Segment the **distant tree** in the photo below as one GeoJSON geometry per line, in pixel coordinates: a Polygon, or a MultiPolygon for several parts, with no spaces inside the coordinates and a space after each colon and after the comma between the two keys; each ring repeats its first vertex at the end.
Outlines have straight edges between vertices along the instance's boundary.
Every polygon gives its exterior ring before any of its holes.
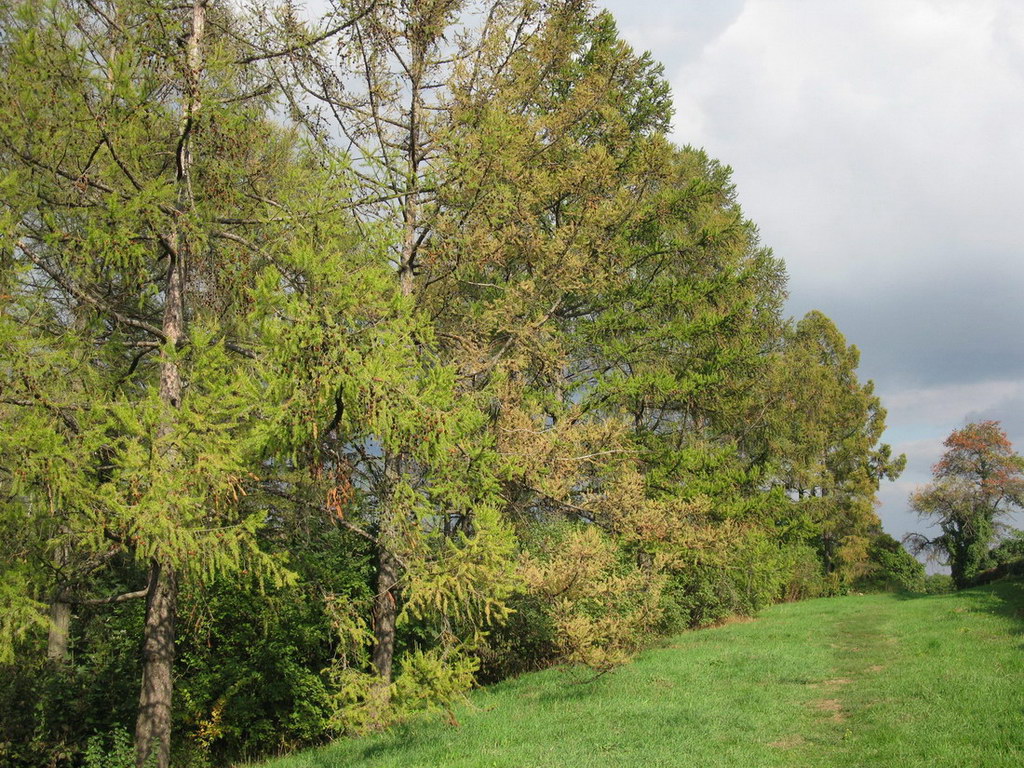
{"type": "Polygon", "coordinates": [[[868,591],[902,591],[925,592],[925,570],[923,564],[910,554],[902,544],[888,534],[881,533],[874,537],[868,547],[868,564],[867,573],[855,582],[855,588],[868,591]]]}
{"type": "Polygon", "coordinates": [[[908,534],[907,541],[916,553],[926,552],[950,565],[955,588],[962,589],[985,567],[990,547],[996,537],[999,520],[1024,503],[1024,459],[1015,453],[1005,432],[995,420],[971,424],[952,433],[945,441],[946,452],[933,469],[934,481],[911,495],[910,503],[921,519],[937,523],[942,533],[932,539],[920,534],[908,534]]]}
{"type": "Polygon", "coordinates": [[[779,480],[818,534],[818,546],[825,573],[838,589],[870,571],[868,546],[881,524],[875,512],[875,496],[882,479],[896,480],[905,466],[905,456],[893,456],[890,445],[879,442],[884,432],[886,412],[874,390],[873,381],[861,383],[857,376],[860,354],[856,346],[848,344],[836,325],[821,312],[811,311],[786,334],[772,386],[778,401],[773,442],[779,480]]]}

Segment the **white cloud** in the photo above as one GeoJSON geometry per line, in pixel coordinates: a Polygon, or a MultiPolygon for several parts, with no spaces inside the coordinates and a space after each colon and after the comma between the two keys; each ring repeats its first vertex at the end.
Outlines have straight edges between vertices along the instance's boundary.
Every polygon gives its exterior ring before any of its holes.
{"type": "Polygon", "coordinates": [[[998,0],[810,3],[751,0],[737,19],[694,60],[674,71],[678,140],[699,144],[734,166],[743,204],[790,265],[795,285],[807,290],[865,290],[871,281],[915,279],[923,266],[934,269],[966,257],[1004,259],[1020,246],[1015,210],[1024,193],[1024,143],[1019,141],[1019,127],[1024,121],[1024,89],[1021,78],[1021,39],[1004,31],[1022,23],[1023,5],[998,0]]]}
{"type": "Polygon", "coordinates": [[[743,11],[745,0],[718,0],[710,4],[705,0],[608,0],[598,0],[598,5],[611,11],[615,17],[621,33],[637,50],[652,50],[658,60],[665,64],[667,70],[678,69],[682,63],[694,60],[701,55],[706,45],[718,39],[743,11]]]}
{"type": "Polygon", "coordinates": [[[733,167],[741,203],[760,228],[764,241],[788,262],[792,313],[823,309],[862,350],[862,372],[873,379],[889,411],[887,440],[911,460],[903,479],[882,489],[882,518],[896,536],[918,527],[905,499],[915,485],[926,482],[947,434],[970,419],[999,418],[1019,445],[1024,446],[1024,242],[1018,210],[1024,198],[1024,4],[1016,0],[851,0],[840,2],[750,0],[709,24],[704,19],[715,4],[686,4],[684,13],[653,14],[648,3],[611,2],[613,12],[637,9],[622,25],[625,36],[666,63],[676,102],[675,140],[700,146],[733,167]],[[694,38],[685,31],[694,24],[705,33],[694,38]]]}

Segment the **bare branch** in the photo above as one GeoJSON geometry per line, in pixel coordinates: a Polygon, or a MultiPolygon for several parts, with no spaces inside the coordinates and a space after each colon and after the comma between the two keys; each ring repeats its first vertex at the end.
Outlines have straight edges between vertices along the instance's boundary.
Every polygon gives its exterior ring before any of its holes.
{"type": "Polygon", "coordinates": [[[284,57],[314,46],[338,34],[357,23],[372,11],[376,5],[376,0],[372,1],[356,15],[308,40],[302,41],[277,51],[267,51],[237,59],[234,63],[242,65],[284,57]]]}

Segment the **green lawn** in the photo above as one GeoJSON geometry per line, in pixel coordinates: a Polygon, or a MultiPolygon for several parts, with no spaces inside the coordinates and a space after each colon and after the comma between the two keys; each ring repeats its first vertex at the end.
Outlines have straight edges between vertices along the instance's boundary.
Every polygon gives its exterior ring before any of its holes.
{"type": "Polygon", "coordinates": [[[1003,582],[958,594],[908,598],[886,595],[817,600],[773,607],[755,621],[684,634],[647,653],[631,665],[591,682],[578,671],[548,670],[475,692],[457,712],[458,728],[437,718],[413,723],[373,737],[347,741],[266,764],[271,768],[373,768],[430,766],[496,768],[727,766],[758,768],[762,766],[897,766],[901,768],[1018,768],[1024,765],[1024,592],[1023,582],[1003,582]]]}

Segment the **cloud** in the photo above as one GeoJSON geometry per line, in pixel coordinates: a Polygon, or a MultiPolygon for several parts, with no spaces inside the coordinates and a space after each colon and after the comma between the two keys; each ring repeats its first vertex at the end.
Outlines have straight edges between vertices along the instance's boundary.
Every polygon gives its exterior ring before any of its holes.
{"type": "Polygon", "coordinates": [[[911,388],[894,393],[885,401],[890,415],[896,415],[901,423],[918,427],[946,423],[952,429],[962,426],[965,421],[976,421],[990,418],[998,412],[1012,409],[1024,399],[1024,382],[1017,380],[992,380],[924,388],[911,388]],[[972,409],[964,411],[964,402],[972,403],[972,409]]]}
{"type": "Polygon", "coordinates": [[[922,267],[916,277],[886,279],[876,283],[871,279],[847,278],[847,289],[834,291],[816,284],[816,274],[791,273],[792,296],[788,308],[798,314],[817,307],[834,319],[849,341],[858,345],[862,353],[862,374],[877,381],[885,394],[894,394],[898,389],[953,384],[970,384],[979,380],[1012,379],[1024,376],[1024,337],[1016,330],[1024,327],[1024,272],[1018,262],[1007,258],[973,270],[968,262],[952,268],[922,267]]]}
{"type": "Polygon", "coordinates": [[[685,64],[696,60],[702,53],[706,45],[716,40],[731,26],[744,10],[745,0],[717,0],[711,4],[703,0],[615,0],[599,0],[597,5],[608,9],[615,17],[622,35],[638,51],[651,50],[655,55],[656,59],[665,65],[667,74],[671,74],[685,64]]]}
{"type": "MultiPolygon", "coordinates": [[[[968,423],[991,419],[1000,420],[1018,449],[1024,449],[1024,382],[1017,380],[993,380],[969,383],[906,389],[891,394],[886,400],[891,427],[885,438],[891,442],[895,453],[905,453],[908,458],[907,468],[898,481],[883,484],[879,492],[879,514],[887,531],[898,538],[908,532],[926,530],[906,501],[913,490],[931,481],[931,468],[944,452],[943,442],[950,432],[968,423]]],[[[1024,519],[1017,517],[1013,524],[1024,525],[1024,519]]]]}
{"type": "Polygon", "coordinates": [[[736,20],[694,60],[672,75],[677,107],[676,138],[701,145],[734,167],[742,201],[790,267],[796,284],[833,293],[920,277],[922,268],[945,270],[966,258],[1007,265],[1019,246],[1016,208],[1024,189],[1024,145],[1019,140],[1019,126],[1024,116],[1020,39],[996,31],[1020,22],[1024,8],[1007,2],[796,3],[751,0],[736,20]]]}
{"type": "Polygon", "coordinates": [[[790,280],[789,310],[798,316],[813,308],[823,310],[862,351],[862,376],[873,379],[889,412],[887,440],[911,459],[904,479],[881,490],[883,520],[896,536],[919,527],[905,500],[915,485],[926,482],[948,432],[972,419],[998,418],[1024,448],[1024,247],[1018,210],[1024,195],[1024,4],[1011,0],[861,0],[839,3],[811,3],[792,0],[749,0],[718,13],[706,2],[652,14],[650,4],[617,4],[624,36],[664,61],[675,93],[675,140],[699,146],[733,167],[741,204],[760,229],[764,242],[787,262],[790,280]]]}

